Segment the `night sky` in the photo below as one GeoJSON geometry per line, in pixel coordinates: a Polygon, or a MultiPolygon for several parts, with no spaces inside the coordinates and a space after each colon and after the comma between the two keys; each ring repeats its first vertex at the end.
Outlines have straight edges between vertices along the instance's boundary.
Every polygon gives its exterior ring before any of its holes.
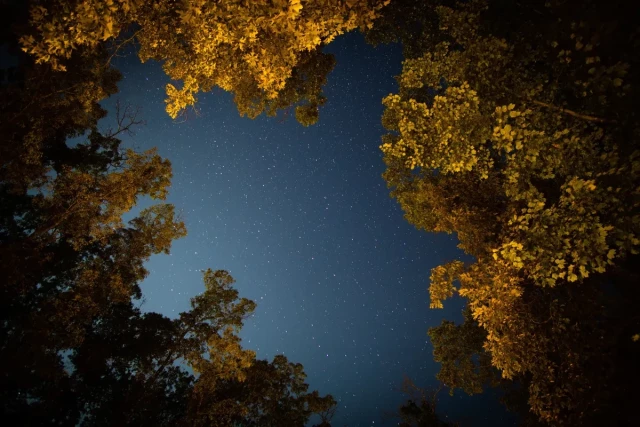
{"type": "MultiPolygon", "coordinates": [[[[114,61],[124,75],[117,98],[141,107],[146,126],[138,128],[136,136],[125,140],[126,145],[142,150],[154,147],[173,164],[174,179],[168,202],[175,204],[187,223],[188,236],[174,243],[171,255],[154,256],[147,265],[151,273],[142,285],[145,300],[142,308],[172,317],[189,308],[189,298],[203,291],[200,271],[207,268],[230,270],[241,296],[253,299],[258,305],[254,316],[247,321],[241,334],[244,346],[257,352],[259,358],[271,359],[278,352],[304,365],[310,389],[332,394],[339,403],[333,426],[393,425],[383,415],[396,409],[405,398],[397,391],[405,374],[422,387],[435,387],[437,367],[426,331],[444,318],[460,321],[462,302],[453,300],[442,310],[428,309],[428,278],[432,267],[456,258],[465,259],[453,235],[424,233],[406,222],[381,177],[384,167],[380,150],[382,98],[398,88],[393,76],[400,74],[402,57],[400,46],[368,46],[359,33],[339,37],[326,49],[338,59],[324,92],[328,99],[317,125],[305,129],[292,117],[247,119],[239,116],[231,95],[220,90],[198,97],[199,117],[192,114],[183,122],[172,121],[164,110],[164,87],[168,80],[157,62],[142,63],[132,54],[114,61]]],[[[439,395],[438,411],[444,419],[459,421],[462,426],[515,425],[491,394],[469,397],[460,392],[450,398],[444,390],[439,395]]],[[[108,126],[111,115],[102,123],[108,126]]]]}

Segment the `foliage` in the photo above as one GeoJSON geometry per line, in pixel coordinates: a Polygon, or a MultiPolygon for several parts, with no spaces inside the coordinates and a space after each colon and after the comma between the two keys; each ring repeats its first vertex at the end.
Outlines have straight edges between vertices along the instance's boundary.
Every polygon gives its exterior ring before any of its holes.
{"type": "Polygon", "coordinates": [[[207,270],[204,274],[205,292],[192,299],[191,309],[173,320],[155,313],[142,313],[130,303],[114,306],[110,315],[94,320],[87,341],[70,356],[74,369],[70,381],[74,385],[72,398],[82,403],[85,424],[102,424],[106,418],[110,424],[127,425],[198,425],[217,426],[240,425],[280,425],[303,426],[311,415],[336,404],[331,396],[320,397],[317,392],[307,393],[302,365],[289,363],[281,354],[271,362],[256,360],[254,352],[240,348],[237,332],[256,306],[252,301],[238,298],[238,292],[230,286],[235,282],[227,272],[207,270]],[[185,363],[197,376],[183,368],[185,363]]]}
{"type": "Polygon", "coordinates": [[[393,417],[399,419],[398,426],[403,427],[455,427],[457,424],[442,421],[436,413],[436,399],[439,389],[432,394],[417,386],[408,377],[404,377],[401,392],[407,396],[407,400],[398,410],[393,417]]]}
{"type": "Polygon", "coordinates": [[[374,26],[365,30],[366,42],[375,45],[398,42],[402,44],[403,56],[408,59],[420,57],[434,45],[435,38],[439,36],[437,15],[433,14],[433,2],[429,1],[403,0],[392,0],[389,5],[381,10],[374,26]]]}
{"type": "MultiPolygon", "coordinates": [[[[192,300],[191,309],[173,320],[155,313],[143,313],[130,302],[113,304],[85,325],[83,343],[65,350],[68,354],[63,372],[55,380],[55,389],[26,388],[27,398],[20,401],[14,398],[11,407],[4,406],[5,415],[33,423],[47,423],[47,419],[60,417],[61,424],[104,425],[189,425],[226,426],[231,425],[304,426],[312,413],[324,414],[336,405],[332,396],[321,397],[316,391],[309,393],[302,365],[289,363],[284,355],[276,356],[272,362],[256,360],[254,352],[240,348],[237,332],[256,306],[251,301],[237,298],[237,291],[229,286],[234,282],[227,272],[207,270],[204,274],[206,291],[192,300]]],[[[7,368],[21,368],[21,362],[15,359],[7,368]]]]}
{"type": "Polygon", "coordinates": [[[460,261],[453,261],[453,262],[433,268],[431,272],[430,282],[431,284],[429,288],[431,302],[430,307],[433,308],[443,308],[442,301],[452,296],[455,291],[454,282],[458,281],[461,273],[464,271],[464,263],[460,261]]]}
{"type": "Polygon", "coordinates": [[[322,397],[315,391],[307,394],[308,386],[304,381],[305,377],[302,365],[289,362],[285,356],[277,355],[271,363],[263,360],[255,361],[245,370],[245,377],[243,381],[231,380],[221,380],[214,378],[215,370],[203,374],[196,385],[189,409],[190,425],[217,425],[221,426],[234,425],[261,426],[304,426],[313,413],[323,415],[323,421],[327,422],[331,419],[325,415],[333,412],[336,402],[331,395],[322,397]],[[215,387],[210,381],[216,382],[215,387]]]}
{"type": "MultiPolygon", "coordinates": [[[[227,418],[237,425],[279,425],[304,426],[311,415],[319,414],[328,422],[337,402],[331,397],[308,391],[302,365],[289,363],[283,355],[270,362],[256,360],[255,353],[242,347],[238,332],[256,304],[239,296],[229,272],[206,270],[203,275],[205,291],[191,300],[191,308],[173,320],[153,312],[143,313],[135,302],[142,297],[139,283],[148,275],[144,265],[151,255],[169,252],[173,240],[186,235],[186,228],[171,204],[159,203],[130,215],[141,196],[162,202],[167,194],[172,176],[170,163],[152,150],[143,153],[122,149],[119,137],[140,122],[135,108],[116,106],[116,128],[102,130],[97,123],[107,113],[98,103],[117,91],[118,72],[105,66],[108,54],[102,46],[91,50],[81,46],[64,60],[69,69],[62,73],[45,64],[37,64],[26,54],[18,53],[17,78],[0,87],[0,154],[0,328],[0,396],[4,421],[12,425],[215,425],[228,426],[227,418]],[[235,407],[225,404],[235,400],[239,389],[243,397],[235,407]],[[211,414],[217,411],[221,418],[211,421],[211,414]],[[127,214],[133,217],[125,223],[123,216],[127,214]]],[[[9,39],[10,48],[19,53],[15,39],[9,39]]]]}
{"type": "Polygon", "coordinates": [[[66,61],[74,51],[82,47],[92,48],[117,36],[123,28],[135,27],[135,37],[140,44],[139,57],[144,61],[151,59],[161,61],[169,78],[183,82],[179,89],[172,84],[167,85],[167,112],[173,118],[196,102],[195,95],[200,91],[208,92],[215,86],[234,93],[239,112],[252,118],[263,112],[273,114],[283,106],[298,104],[297,118],[305,125],[317,122],[317,108],[322,102],[320,88],[334,64],[319,49],[340,34],[354,29],[371,27],[378,10],[389,0],[323,0],[319,1],[277,0],[270,2],[253,2],[234,0],[211,2],[200,0],[176,1],[164,0],[148,3],[137,0],[79,0],[70,2],[65,0],[44,0],[31,8],[32,33],[21,38],[23,49],[36,57],[39,63],[48,63],[56,70],[68,69],[66,61]]]}
{"type": "MultiPolygon", "coordinates": [[[[468,299],[473,320],[487,332],[483,350],[506,379],[529,375],[530,408],[546,423],[572,425],[601,422],[614,395],[625,393],[614,388],[612,367],[618,333],[611,315],[611,275],[619,273],[626,259],[638,253],[640,226],[638,182],[640,177],[639,127],[637,116],[637,49],[626,48],[640,44],[639,29],[622,3],[613,6],[608,2],[529,2],[525,4],[497,1],[474,0],[466,2],[429,2],[430,14],[421,27],[438,29],[431,37],[413,38],[373,33],[379,40],[399,39],[424,48],[422,54],[405,59],[398,93],[385,97],[383,123],[390,132],[381,145],[387,167],[384,177],[410,222],[429,231],[457,232],[461,247],[477,261],[466,267],[457,261],[432,270],[431,307],[442,308],[442,300],[456,293],[468,299]]],[[[466,337],[450,346],[450,340],[434,343],[438,359],[454,347],[477,343],[476,338],[466,337]]],[[[468,358],[465,378],[458,387],[478,390],[468,358]]],[[[453,338],[454,326],[446,323],[437,330],[453,338]]],[[[450,375],[447,362],[443,362],[443,370],[451,382],[461,381],[450,375]]],[[[398,16],[387,8],[384,16],[398,16]]],[[[394,21],[385,23],[390,32],[394,21]]],[[[446,360],[460,360],[452,354],[446,360]]]]}
{"type": "Polygon", "coordinates": [[[450,395],[457,389],[461,389],[470,394],[481,393],[485,385],[497,385],[499,375],[491,365],[491,356],[483,348],[487,333],[473,318],[470,309],[465,309],[464,314],[464,322],[460,325],[456,325],[452,322],[444,320],[440,326],[430,328],[428,332],[434,348],[434,361],[441,363],[441,370],[435,377],[450,389],[450,395]]]}

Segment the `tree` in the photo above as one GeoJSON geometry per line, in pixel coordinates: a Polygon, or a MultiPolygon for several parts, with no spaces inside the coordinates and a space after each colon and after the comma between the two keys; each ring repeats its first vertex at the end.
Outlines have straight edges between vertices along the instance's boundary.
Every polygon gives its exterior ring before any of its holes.
{"type": "Polygon", "coordinates": [[[429,393],[425,390],[419,387],[409,378],[405,376],[400,391],[407,396],[407,401],[399,407],[397,412],[393,414],[389,417],[401,420],[396,424],[402,427],[455,427],[457,424],[442,421],[436,413],[437,395],[441,389],[439,389],[432,393],[429,393]]]}
{"type": "Polygon", "coordinates": [[[307,394],[308,386],[304,381],[306,376],[300,363],[290,363],[284,355],[277,355],[273,361],[255,360],[255,353],[241,348],[239,338],[236,334],[242,326],[242,320],[255,309],[255,303],[245,299],[237,300],[237,292],[229,286],[235,281],[226,271],[208,271],[204,274],[207,291],[203,295],[192,299],[192,311],[180,315],[181,331],[187,331],[185,345],[179,353],[192,369],[199,375],[190,398],[187,416],[188,425],[224,426],[229,425],[262,426],[305,426],[312,414],[319,414],[328,422],[327,415],[335,411],[336,402],[331,395],[321,397],[316,390],[307,394]]]}
{"type": "Polygon", "coordinates": [[[0,288],[1,347],[0,352],[3,411],[8,418],[20,414],[36,419],[49,419],[64,424],[73,414],[74,408],[54,404],[46,397],[60,394],[68,380],[64,365],[64,353],[82,344],[90,320],[108,310],[111,304],[124,302],[141,293],[138,284],[147,274],[143,264],[153,253],[167,252],[173,239],[183,236],[186,231],[171,205],[159,204],[144,210],[126,225],[121,216],[131,209],[139,197],[150,196],[161,201],[165,197],[171,176],[170,164],[152,151],[144,153],[120,150],[118,135],[139,122],[133,109],[124,108],[116,121],[118,126],[110,131],[99,131],[97,123],[106,113],[98,102],[117,91],[118,71],[104,66],[107,54],[104,48],[80,51],[68,60],[69,72],[56,74],[49,66],[38,65],[18,50],[15,35],[3,34],[17,64],[15,78],[0,88],[0,134],[0,274],[3,278],[0,288]]]}
{"type": "MultiPolygon", "coordinates": [[[[393,0],[390,4],[381,10],[373,26],[364,31],[367,43],[375,45],[400,42],[403,50],[403,56],[407,59],[413,59],[421,56],[432,48],[440,34],[437,15],[433,13],[434,1],[393,0]]],[[[455,3],[452,1],[440,3],[455,3]]]]}
{"type": "Polygon", "coordinates": [[[305,376],[302,365],[289,362],[284,355],[276,355],[272,362],[261,360],[254,361],[244,373],[243,381],[212,378],[216,371],[205,371],[196,385],[189,409],[189,425],[212,425],[221,426],[232,425],[255,426],[305,426],[312,414],[319,414],[324,425],[328,425],[337,403],[330,395],[321,397],[316,390],[307,394],[308,386],[304,381],[305,376]]]}
{"type": "Polygon", "coordinates": [[[496,369],[491,365],[491,355],[484,350],[483,346],[486,340],[486,330],[482,328],[473,319],[471,312],[468,308],[463,311],[464,321],[461,325],[456,325],[450,321],[444,320],[440,326],[430,328],[428,333],[434,348],[434,361],[441,363],[441,369],[435,377],[449,389],[451,396],[458,387],[470,395],[482,392],[485,385],[497,386],[500,376],[496,369]]]}
{"type": "Polygon", "coordinates": [[[80,403],[83,422],[90,425],[180,425],[187,422],[187,411],[198,388],[206,381],[203,374],[195,376],[184,368],[188,366],[196,375],[205,363],[212,375],[220,379],[225,378],[231,381],[243,378],[242,372],[252,364],[255,354],[240,347],[237,332],[256,306],[253,302],[238,296],[238,292],[232,288],[233,280],[227,271],[203,271],[205,291],[191,300],[191,309],[173,320],[156,313],[143,313],[130,302],[115,305],[103,316],[96,316],[88,328],[87,337],[79,347],[73,350],[70,359],[73,368],[70,380],[73,385],[71,400],[80,403]]]}
{"type": "MultiPolygon", "coordinates": [[[[183,419],[194,380],[193,375],[174,364],[163,366],[168,349],[178,346],[179,332],[176,322],[156,313],[143,313],[130,302],[112,304],[107,311],[93,319],[86,329],[85,338],[81,345],[71,350],[67,369],[70,373],[68,380],[68,388],[58,405],[64,404],[75,408],[77,418],[84,425],[146,425],[175,426],[183,419]]],[[[46,396],[53,401],[56,396],[46,396]]]]}
{"type": "MultiPolygon", "coordinates": [[[[410,222],[428,231],[457,232],[461,247],[477,260],[468,267],[456,261],[432,270],[431,307],[441,307],[444,299],[456,293],[466,298],[474,321],[487,332],[483,348],[506,379],[528,376],[529,406],[542,420],[553,425],[625,422],[633,415],[611,409],[631,390],[619,387],[620,375],[617,370],[619,333],[638,321],[631,316],[622,321],[613,311],[637,303],[638,294],[629,290],[631,283],[613,277],[635,277],[632,265],[640,246],[637,186],[640,169],[638,97],[637,49],[628,47],[640,44],[638,27],[623,3],[546,1],[521,3],[476,0],[467,2],[429,2],[423,28],[438,29],[433,36],[399,38],[413,44],[399,80],[400,91],[385,98],[383,123],[390,132],[381,145],[387,167],[384,177],[410,222]],[[618,294],[634,295],[632,299],[618,300],[618,294]],[[422,55],[414,54],[421,45],[422,55]]],[[[394,25],[393,3],[384,13],[391,19],[376,37],[385,41],[394,25]]],[[[477,344],[475,338],[468,337],[453,346],[477,344]]]]}
{"type": "Polygon", "coordinates": [[[313,413],[327,417],[335,408],[334,398],[307,391],[302,364],[290,364],[280,355],[270,364],[255,359],[255,352],[242,348],[238,332],[256,304],[238,295],[229,272],[206,270],[203,275],[205,291],[191,300],[191,309],[172,320],[157,313],[144,313],[133,304],[142,297],[139,283],[148,275],[143,263],[153,254],[168,253],[173,240],[186,235],[186,229],[172,205],[159,203],[142,210],[126,224],[122,217],[134,207],[140,196],[163,201],[170,185],[172,167],[153,150],[142,153],[121,149],[118,136],[140,123],[135,108],[116,108],[116,128],[100,130],[97,122],[107,114],[98,102],[117,91],[118,72],[104,65],[108,54],[102,46],[90,51],[82,46],[65,60],[69,71],[53,71],[48,64],[37,64],[27,55],[17,53],[19,77],[0,87],[0,130],[3,136],[0,143],[0,264],[0,396],[3,418],[11,424],[44,425],[132,425],[167,426],[208,424],[210,411],[233,398],[233,390],[248,390],[251,383],[258,390],[238,408],[226,407],[222,414],[240,425],[252,425],[256,416],[277,420],[290,419],[289,425],[303,426],[313,413]]]}
{"type": "Polygon", "coordinates": [[[512,380],[502,378],[499,371],[491,365],[491,355],[484,347],[488,332],[473,319],[471,311],[468,307],[463,310],[463,324],[455,325],[452,321],[443,320],[440,326],[430,328],[428,332],[434,349],[434,361],[441,363],[440,371],[435,375],[441,384],[449,389],[450,396],[458,389],[470,395],[481,393],[488,387],[496,389],[501,395],[500,400],[510,412],[514,412],[519,416],[518,425],[532,427],[548,425],[539,421],[538,417],[530,409],[529,402],[530,394],[528,389],[531,384],[531,375],[520,376],[512,380]]]}
{"type": "MultiPolygon", "coordinates": [[[[337,404],[331,396],[320,396],[316,390],[309,394],[302,365],[291,363],[281,354],[271,362],[255,359],[255,353],[242,349],[237,333],[256,305],[252,301],[238,298],[237,291],[231,287],[233,280],[228,272],[207,270],[204,274],[205,292],[192,299],[191,309],[173,320],[156,313],[143,313],[130,301],[111,304],[86,324],[81,343],[65,350],[68,354],[63,370],[56,379],[55,387],[40,389],[37,382],[24,391],[31,398],[9,408],[5,406],[5,415],[25,423],[63,425],[160,425],[169,426],[182,425],[305,426],[312,414],[320,414],[327,423],[337,404]]],[[[21,361],[13,361],[11,367],[20,366],[21,361]]]]}
{"type": "Polygon", "coordinates": [[[23,49],[36,57],[39,63],[50,63],[53,69],[69,69],[66,62],[74,51],[84,46],[92,48],[114,38],[125,28],[133,28],[135,38],[140,44],[139,57],[144,61],[153,59],[164,62],[163,67],[169,78],[183,82],[180,90],[172,84],[167,85],[167,112],[174,118],[186,108],[196,102],[195,95],[201,91],[207,92],[216,86],[234,93],[239,112],[253,118],[263,112],[274,115],[282,106],[298,105],[297,118],[305,125],[317,122],[317,109],[323,102],[321,87],[333,65],[333,59],[320,52],[321,45],[330,43],[336,36],[353,29],[370,27],[380,8],[389,1],[377,0],[322,1],[280,0],[269,2],[249,2],[229,0],[214,2],[195,0],[180,2],[169,0],[147,3],[138,0],[78,1],[47,0],[35,3],[31,10],[32,31],[21,39],[23,49]]]}

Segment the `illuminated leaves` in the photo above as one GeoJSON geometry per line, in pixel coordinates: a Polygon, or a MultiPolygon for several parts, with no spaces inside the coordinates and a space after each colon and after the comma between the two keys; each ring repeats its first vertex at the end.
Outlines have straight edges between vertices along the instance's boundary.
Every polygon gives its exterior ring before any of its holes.
{"type": "Polygon", "coordinates": [[[116,36],[121,30],[120,26],[129,20],[131,16],[143,2],[139,0],[85,0],[72,2],[60,0],[54,0],[48,9],[40,5],[31,8],[31,24],[36,30],[35,34],[26,35],[21,38],[22,49],[26,52],[35,56],[37,63],[50,63],[53,69],[62,71],[66,70],[65,59],[70,58],[73,51],[83,46],[94,48],[100,43],[116,36]]]}
{"type": "MultiPolygon", "coordinates": [[[[410,222],[428,231],[457,233],[462,248],[477,259],[464,269],[459,261],[433,268],[430,287],[431,308],[442,308],[442,301],[456,293],[467,299],[472,318],[486,333],[484,349],[505,379],[532,375],[530,404],[533,411],[545,422],[560,423],[574,416],[578,408],[589,408],[586,359],[605,353],[603,341],[585,343],[592,314],[598,312],[596,276],[610,272],[628,256],[638,253],[640,225],[638,186],[640,179],[640,153],[637,148],[637,124],[633,118],[623,124],[611,119],[628,115],[619,98],[626,96],[629,65],[610,56],[606,62],[592,32],[597,25],[545,21],[540,15],[534,18],[553,29],[561,42],[548,43],[527,25],[503,21],[502,10],[482,0],[432,8],[440,32],[429,39],[433,45],[403,63],[399,92],[385,97],[383,124],[389,131],[381,146],[387,167],[384,177],[410,222]],[[573,293],[581,285],[581,303],[573,293]],[[591,344],[586,354],[579,349],[591,344]]],[[[445,368],[447,381],[453,382],[462,363],[445,368]]],[[[545,6],[550,13],[562,13],[552,1],[545,6]]],[[[479,390],[478,384],[469,381],[471,390],[479,390]]],[[[473,378],[468,365],[465,378],[473,378]]],[[[521,14],[525,6],[513,6],[521,14]]]]}
{"type": "Polygon", "coordinates": [[[442,365],[436,376],[439,381],[446,385],[452,396],[456,389],[462,389],[469,395],[481,393],[486,385],[495,383],[499,377],[496,371],[491,365],[491,355],[483,348],[486,337],[486,331],[475,322],[468,309],[463,312],[464,316],[464,322],[458,326],[452,322],[444,320],[440,326],[430,328],[428,333],[434,348],[434,361],[442,365]]]}
{"type": "MultiPolygon", "coordinates": [[[[486,248],[494,261],[503,260],[516,272],[521,272],[541,286],[554,286],[557,282],[581,280],[596,272],[604,272],[613,259],[627,253],[635,253],[640,221],[633,205],[625,204],[617,194],[633,192],[632,181],[639,178],[636,174],[639,154],[635,152],[627,159],[620,159],[617,147],[603,129],[592,126],[590,115],[558,115],[553,108],[541,108],[528,97],[540,93],[534,76],[529,83],[517,77],[522,72],[519,64],[513,62],[511,50],[504,40],[476,35],[478,11],[484,9],[483,2],[472,2],[467,6],[454,9],[437,7],[441,27],[466,48],[451,50],[449,42],[442,42],[421,58],[404,61],[400,94],[386,96],[383,124],[395,134],[380,146],[389,164],[407,169],[434,170],[439,175],[459,174],[458,199],[472,194],[463,193],[464,182],[475,182],[475,178],[500,180],[502,189],[495,188],[497,198],[508,200],[498,219],[503,225],[493,247],[486,248]],[[511,81],[520,93],[494,82],[499,77],[503,83],[511,81]],[[489,58],[499,54],[500,60],[487,62],[478,56],[483,50],[489,58]],[[513,102],[497,104],[495,97],[511,98],[513,102]],[[425,99],[425,88],[431,88],[433,95],[425,99]],[[539,183],[545,181],[557,188],[552,190],[539,183]],[[600,183],[617,182],[617,187],[600,183]],[[496,47],[490,55],[487,47],[496,47]]],[[[409,203],[419,203],[421,215],[431,215],[426,211],[440,212],[438,204],[447,204],[446,195],[434,200],[432,191],[446,181],[417,174],[410,193],[399,187],[395,192],[411,221],[433,231],[461,231],[461,245],[466,247],[465,236],[474,234],[460,227],[460,220],[446,222],[441,219],[427,223],[409,210],[409,203]]],[[[475,197],[467,204],[480,208],[475,197]]]]}
{"type": "Polygon", "coordinates": [[[443,265],[433,268],[431,272],[429,292],[430,294],[430,308],[443,308],[442,301],[454,295],[455,289],[453,283],[459,280],[460,276],[464,270],[464,264],[460,261],[454,261],[443,265]]]}
{"type": "MultiPolygon", "coordinates": [[[[232,92],[241,98],[246,97],[245,93],[256,93],[251,97],[268,101],[277,99],[285,87],[303,53],[316,50],[324,40],[331,40],[337,35],[355,28],[365,26],[375,18],[376,7],[369,9],[367,2],[355,2],[352,7],[340,2],[322,4],[311,2],[303,4],[298,0],[276,2],[272,4],[243,4],[229,1],[197,6],[192,1],[186,6],[179,31],[174,31],[174,22],[170,21],[172,4],[163,2],[147,15],[141,14],[137,21],[143,28],[140,36],[141,46],[140,56],[144,60],[151,58],[165,61],[165,70],[171,79],[182,80],[188,86],[187,78],[193,78],[200,90],[208,90],[215,85],[232,92]],[[168,41],[161,44],[157,40],[168,41]]],[[[186,102],[173,102],[170,97],[168,112],[174,118],[186,102]]],[[[241,108],[240,112],[245,115],[249,112],[241,108]]]]}
{"type": "Polygon", "coordinates": [[[117,228],[122,227],[122,215],[131,210],[141,195],[147,195],[155,199],[165,199],[172,175],[169,162],[159,157],[154,149],[141,154],[128,149],[122,169],[98,176],[94,174],[80,170],[61,171],[51,185],[46,196],[39,202],[51,212],[50,219],[33,233],[34,239],[52,231],[64,234],[69,241],[78,249],[95,241],[103,241],[117,228]]]}
{"type": "MultiPolygon", "coordinates": [[[[139,56],[142,60],[155,59],[164,63],[164,70],[171,79],[183,82],[182,90],[167,84],[167,113],[174,118],[196,102],[195,95],[201,91],[209,91],[216,86],[234,93],[238,98],[252,100],[247,109],[247,103],[238,105],[240,113],[252,116],[269,108],[268,104],[292,101],[291,97],[278,100],[286,87],[294,71],[306,53],[318,51],[322,44],[331,42],[336,36],[354,29],[370,27],[380,8],[389,1],[376,1],[356,0],[347,2],[332,0],[305,2],[298,0],[267,2],[242,2],[227,0],[219,2],[162,0],[146,4],[138,0],[110,0],[106,3],[96,0],[62,2],[54,8],[33,7],[32,22],[35,34],[22,38],[23,49],[36,57],[37,61],[49,63],[56,69],[65,70],[64,59],[81,46],[93,47],[102,41],[115,37],[125,25],[134,24],[140,26],[137,36],[140,46],[139,56]]],[[[319,88],[313,94],[301,93],[305,98],[318,98],[319,88]]]]}
{"type": "Polygon", "coordinates": [[[166,109],[167,113],[173,118],[177,117],[179,113],[189,106],[194,105],[196,101],[194,94],[198,92],[199,87],[194,78],[188,76],[185,80],[182,89],[178,90],[171,84],[167,84],[166,88],[167,98],[164,102],[167,104],[166,109]]]}
{"type": "Polygon", "coordinates": [[[479,105],[477,94],[466,83],[458,87],[448,87],[443,96],[435,96],[431,108],[412,99],[403,102],[399,96],[393,94],[382,101],[387,108],[384,114],[393,116],[397,122],[396,126],[400,137],[394,144],[388,143],[380,146],[384,154],[402,158],[408,168],[425,167],[431,169],[437,169],[444,174],[468,171],[475,169],[484,175],[490,164],[488,153],[484,147],[484,142],[487,137],[486,127],[482,124],[483,118],[478,109],[479,105]]]}
{"type": "Polygon", "coordinates": [[[321,415],[335,406],[336,402],[331,396],[320,397],[317,390],[307,394],[308,386],[304,381],[306,377],[302,364],[290,363],[284,355],[277,355],[271,363],[255,359],[255,352],[242,348],[239,333],[244,321],[255,310],[255,302],[238,297],[238,292],[232,286],[235,281],[227,271],[221,270],[213,271],[209,269],[204,272],[205,292],[191,300],[191,310],[180,314],[180,332],[183,336],[183,344],[175,353],[175,359],[181,356],[198,375],[190,398],[187,418],[189,425],[225,426],[234,423],[253,423],[257,425],[290,425],[303,426],[314,412],[321,415]]]}
{"type": "MultiPolygon", "coordinates": [[[[23,46],[37,57],[38,64],[25,55],[20,56],[20,80],[0,87],[3,139],[0,148],[0,241],[2,288],[2,358],[12,362],[3,366],[3,377],[13,385],[3,390],[3,402],[16,418],[28,424],[46,419],[71,424],[149,425],[166,426],[290,425],[303,427],[315,412],[326,422],[337,405],[333,398],[308,391],[303,367],[279,355],[270,363],[255,359],[255,353],[242,347],[239,333],[244,321],[256,309],[253,301],[239,297],[228,271],[204,271],[204,292],[191,300],[191,309],[172,319],[134,307],[142,296],[139,285],[149,273],[143,265],[153,254],[168,253],[174,240],[186,235],[186,228],[172,204],[158,203],[131,214],[141,197],[157,201],[166,199],[172,175],[170,163],[153,149],[142,153],[122,147],[117,136],[140,122],[128,108],[116,117],[117,128],[100,133],[97,122],[107,114],[98,103],[117,91],[118,72],[105,66],[108,57],[101,42],[119,32],[139,11],[153,9],[163,4],[121,0],[70,2],[44,1],[51,9],[34,6],[31,22],[41,31],[23,37],[23,46]]],[[[287,100],[308,106],[306,122],[311,122],[316,108],[325,101],[318,92],[334,62],[331,57],[304,51],[283,99],[263,107],[270,112],[287,100]],[[306,72],[315,70],[320,74],[306,76],[306,72]]],[[[187,74],[180,89],[168,84],[168,110],[176,113],[194,102],[202,80],[187,74]]],[[[195,1],[185,5],[184,22],[195,23],[213,2],[195,1]]],[[[303,2],[291,1],[291,21],[303,11],[303,2]]],[[[248,34],[245,43],[255,43],[255,34],[248,34]]],[[[152,40],[154,47],[162,47],[165,40],[152,40]]],[[[229,75],[222,84],[232,84],[229,75]]]]}

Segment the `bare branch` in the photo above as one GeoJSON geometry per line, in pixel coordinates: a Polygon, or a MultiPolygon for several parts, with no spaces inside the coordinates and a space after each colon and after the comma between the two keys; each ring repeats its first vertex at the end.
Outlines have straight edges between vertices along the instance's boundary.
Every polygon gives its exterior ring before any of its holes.
{"type": "Polygon", "coordinates": [[[138,118],[141,110],[139,106],[133,106],[128,103],[123,108],[118,98],[115,104],[115,109],[116,123],[117,127],[116,130],[108,129],[106,133],[106,137],[115,137],[123,132],[129,136],[135,136],[134,127],[140,125],[144,125],[147,123],[143,120],[138,118]]]}
{"type": "Polygon", "coordinates": [[[139,30],[134,32],[131,36],[118,42],[119,41],[116,42],[113,53],[110,56],[107,61],[105,65],[108,68],[111,64],[112,59],[117,56],[121,56],[116,54],[125,46],[130,43],[134,41],[137,35],[141,30],[139,30]]]}
{"type": "Polygon", "coordinates": [[[546,103],[540,101],[532,100],[531,102],[537,105],[567,114],[577,118],[593,122],[602,123],[615,123],[615,120],[610,120],[588,115],[575,112],[575,111],[570,110],[559,107],[546,103]]]}
{"type": "MultiPolygon", "coordinates": [[[[184,123],[190,120],[191,119],[191,115],[189,114],[189,110],[185,107],[178,115],[179,119],[174,120],[175,123],[184,123]]],[[[191,110],[193,113],[193,117],[200,117],[200,110],[194,105],[191,106],[191,110]]]]}

